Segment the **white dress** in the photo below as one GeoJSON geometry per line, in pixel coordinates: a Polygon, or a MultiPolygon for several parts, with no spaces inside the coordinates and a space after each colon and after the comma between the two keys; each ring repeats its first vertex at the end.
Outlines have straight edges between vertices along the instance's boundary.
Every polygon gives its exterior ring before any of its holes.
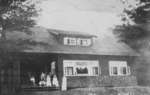
{"type": "Polygon", "coordinates": [[[62,91],[66,91],[67,89],[67,80],[65,76],[63,76],[62,80],[62,84],[61,89],[62,91]]]}
{"type": "Polygon", "coordinates": [[[56,75],[54,75],[53,80],[52,82],[54,86],[59,87],[58,81],[56,75]]]}
{"type": "Polygon", "coordinates": [[[51,80],[50,75],[47,75],[46,80],[46,85],[47,87],[51,87],[51,80]]]}

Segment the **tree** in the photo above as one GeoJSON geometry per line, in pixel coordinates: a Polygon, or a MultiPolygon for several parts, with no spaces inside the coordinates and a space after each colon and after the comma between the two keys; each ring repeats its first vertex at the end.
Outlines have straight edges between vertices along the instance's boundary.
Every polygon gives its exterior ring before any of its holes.
{"type": "Polygon", "coordinates": [[[137,70],[137,75],[139,84],[144,85],[150,85],[150,84],[148,84],[150,80],[150,74],[149,76],[150,70],[149,71],[150,63],[149,65],[150,59],[149,60],[150,53],[150,18],[150,0],[138,0],[136,4],[134,6],[127,2],[127,0],[123,0],[122,3],[127,6],[125,7],[123,12],[122,17],[123,24],[118,26],[114,29],[114,33],[120,38],[120,41],[124,42],[139,53],[142,56],[138,57],[138,58],[135,65],[133,66],[137,67],[134,69],[137,70]]]}
{"type": "MultiPolygon", "coordinates": [[[[16,50],[20,50],[16,47],[19,46],[21,48],[23,48],[20,44],[28,43],[26,42],[30,40],[29,39],[25,40],[19,39],[17,41],[15,40],[9,40],[6,38],[6,34],[10,32],[13,33],[12,31],[16,30],[25,34],[29,34],[29,28],[37,24],[34,18],[38,16],[39,9],[37,9],[36,4],[40,3],[39,2],[39,0],[0,0],[0,55],[0,60],[5,58],[9,58],[7,52],[8,51],[11,49],[16,50]]],[[[1,66],[3,64],[0,64],[0,68],[1,66]]]]}
{"type": "Polygon", "coordinates": [[[149,34],[150,28],[149,30],[150,20],[150,1],[148,0],[135,0],[135,5],[131,5],[128,1],[129,0],[122,0],[122,2],[125,6],[124,10],[122,14],[122,18],[123,24],[118,26],[116,26],[115,30],[114,28],[115,34],[117,34],[120,38],[120,40],[124,42],[134,49],[138,51],[140,51],[141,47],[142,46],[147,43],[147,40],[144,40],[149,37],[150,33],[149,34]]]}
{"type": "Polygon", "coordinates": [[[37,0],[0,0],[0,24],[1,38],[4,39],[6,38],[6,30],[11,30],[9,31],[15,30],[19,30],[24,31],[30,27],[34,26],[36,24],[33,18],[34,17],[38,15],[38,10],[36,10],[36,6],[35,5],[37,0]]]}

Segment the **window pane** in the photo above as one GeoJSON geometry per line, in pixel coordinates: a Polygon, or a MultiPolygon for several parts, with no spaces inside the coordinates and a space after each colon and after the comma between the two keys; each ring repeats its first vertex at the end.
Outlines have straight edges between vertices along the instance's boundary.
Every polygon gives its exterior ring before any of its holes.
{"type": "Polygon", "coordinates": [[[126,75],[127,73],[127,68],[125,67],[120,67],[120,75],[126,75]]]}
{"type": "Polygon", "coordinates": [[[126,67],[123,67],[123,75],[126,75],[127,74],[127,70],[126,67]]]}
{"type": "Polygon", "coordinates": [[[65,67],[65,74],[68,75],[73,75],[73,67],[65,67]]]}
{"type": "Polygon", "coordinates": [[[76,45],[76,39],[75,38],[71,38],[69,39],[70,41],[69,45],[76,45]]]}
{"type": "Polygon", "coordinates": [[[120,67],[120,74],[122,75],[126,75],[127,73],[127,68],[125,67],[120,67]]]}
{"type": "Polygon", "coordinates": [[[64,40],[64,45],[76,45],[76,38],[71,38],[65,37],[64,40]]]}
{"type": "Polygon", "coordinates": [[[68,38],[66,36],[64,39],[64,45],[68,45],[69,41],[68,43],[68,38]]]}
{"type": "Polygon", "coordinates": [[[83,40],[80,40],[80,45],[83,45],[83,40]]]}
{"type": "Polygon", "coordinates": [[[118,68],[117,67],[113,67],[113,75],[118,75],[118,68]]]}
{"type": "Polygon", "coordinates": [[[85,40],[82,40],[82,44],[83,46],[87,46],[87,40],[83,39],[85,40]]]}
{"type": "Polygon", "coordinates": [[[131,74],[129,65],[127,69],[128,71],[128,73],[126,74],[130,75],[131,74]]]}
{"type": "Polygon", "coordinates": [[[76,43],[77,45],[81,45],[80,38],[77,38],[76,43]]]}
{"type": "Polygon", "coordinates": [[[67,38],[67,44],[69,45],[71,43],[69,38],[68,40],[67,38]]]}
{"type": "Polygon", "coordinates": [[[127,65],[127,61],[109,61],[110,71],[110,75],[127,75],[128,74],[127,65]]]}
{"type": "Polygon", "coordinates": [[[123,69],[123,74],[126,75],[127,74],[127,70],[125,66],[123,69]]]}
{"type": "Polygon", "coordinates": [[[82,44],[80,45],[85,46],[89,46],[91,44],[91,40],[89,39],[82,39],[81,42],[82,40],[82,44]]]}
{"type": "Polygon", "coordinates": [[[76,68],[77,74],[88,74],[88,70],[87,67],[78,67],[76,68]]]}
{"type": "Polygon", "coordinates": [[[78,76],[89,76],[98,75],[99,73],[99,63],[96,59],[96,61],[86,60],[64,60],[63,63],[64,69],[64,73],[65,75],[72,74],[78,76]],[[66,67],[70,67],[71,69],[71,70],[68,68],[66,67]]]}
{"type": "Polygon", "coordinates": [[[93,67],[93,75],[98,75],[98,67],[93,67]]]}

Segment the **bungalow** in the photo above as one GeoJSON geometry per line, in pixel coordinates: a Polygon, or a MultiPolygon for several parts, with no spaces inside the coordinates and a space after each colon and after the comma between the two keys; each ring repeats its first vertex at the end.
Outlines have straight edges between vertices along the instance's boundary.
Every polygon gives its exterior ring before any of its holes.
{"type": "Polygon", "coordinates": [[[66,31],[54,29],[45,29],[40,27],[36,27],[31,29],[32,33],[29,35],[25,33],[21,32],[14,31],[7,34],[7,40],[10,42],[3,45],[6,48],[0,47],[6,51],[1,52],[0,58],[1,68],[0,77],[1,75],[1,81],[0,81],[2,89],[8,88],[14,90],[21,88],[31,88],[37,87],[41,88],[46,87],[52,87],[52,85],[59,87],[63,86],[62,85],[62,78],[66,76],[67,82],[67,88],[88,87],[98,87],[129,86],[133,86],[137,85],[137,80],[135,75],[134,66],[134,60],[137,55],[134,51],[125,44],[121,42],[118,42],[117,38],[111,32],[104,35],[96,36],[96,35],[79,32],[73,31],[66,31]],[[49,84],[44,83],[44,76],[48,76],[46,75],[50,75],[50,80],[54,80],[54,76],[57,79],[58,83],[57,85],[51,81],[49,84]]]}

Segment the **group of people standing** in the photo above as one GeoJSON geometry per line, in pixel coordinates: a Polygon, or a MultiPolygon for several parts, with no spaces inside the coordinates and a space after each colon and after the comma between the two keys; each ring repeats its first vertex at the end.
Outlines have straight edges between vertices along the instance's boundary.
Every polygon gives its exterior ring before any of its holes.
{"type": "Polygon", "coordinates": [[[43,72],[42,71],[40,75],[40,79],[37,85],[36,82],[35,80],[36,80],[34,76],[32,76],[30,77],[30,81],[34,86],[39,85],[37,86],[44,87],[59,87],[59,85],[55,70],[55,62],[52,62],[51,65],[51,71],[47,73],[43,72]]]}
{"type": "Polygon", "coordinates": [[[44,87],[42,86],[51,87],[58,87],[59,85],[57,78],[55,74],[54,75],[50,73],[48,74],[44,74],[46,73],[42,72],[40,77],[39,86],[44,87]]]}

